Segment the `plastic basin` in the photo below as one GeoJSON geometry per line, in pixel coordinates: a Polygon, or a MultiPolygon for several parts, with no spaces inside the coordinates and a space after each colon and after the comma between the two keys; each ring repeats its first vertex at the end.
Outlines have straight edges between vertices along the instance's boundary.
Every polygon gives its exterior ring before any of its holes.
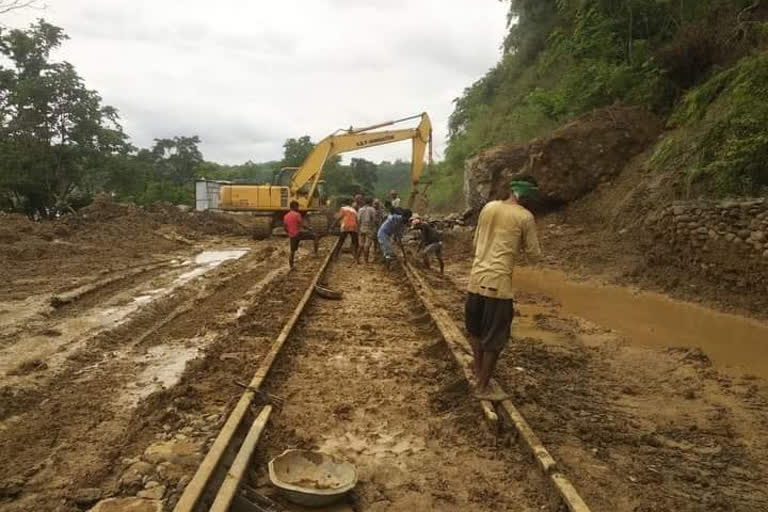
{"type": "Polygon", "coordinates": [[[289,501],[300,505],[316,507],[328,505],[337,501],[355,487],[358,478],[356,468],[352,464],[323,452],[293,449],[289,449],[270,461],[268,465],[270,479],[273,485],[279,489],[289,501]]]}

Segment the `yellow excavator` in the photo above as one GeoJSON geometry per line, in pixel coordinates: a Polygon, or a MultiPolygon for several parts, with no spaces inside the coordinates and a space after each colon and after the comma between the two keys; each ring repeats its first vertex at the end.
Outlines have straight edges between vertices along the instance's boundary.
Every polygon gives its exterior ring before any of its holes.
{"type": "Polygon", "coordinates": [[[411,175],[412,187],[408,205],[412,207],[418,192],[419,178],[424,167],[424,152],[429,146],[428,161],[432,164],[432,129],[430,119],[426,112],[417,115],[364,127],[339,130],[320,141],[298,168],[283,168],[271,185],[237,184],[222,184],[219,190],[218,208],[223,211],[238,212],[252,212],[257,218],[254,233],[255,238],[265,238],[270,236],[273,228],[281,224],[284,213],[288,211],[290,202],[298,201],[301,211],[307,213],[311,227],[322,233],[327,232],[328,220],[326,213],[328,205],[322,178],[323,166],[329,158],[342,153],[408,140],[412,141],[411,175]],[[383,130],[379,129],[420,118],[418,126],[414,128],[383,130]]]}

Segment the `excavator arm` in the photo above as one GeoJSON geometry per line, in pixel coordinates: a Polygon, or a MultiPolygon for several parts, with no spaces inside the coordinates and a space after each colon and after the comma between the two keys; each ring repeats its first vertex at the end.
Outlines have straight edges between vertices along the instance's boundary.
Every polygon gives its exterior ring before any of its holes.
{"type": "Polygon", "coordinates": [[[426,112],[419,115],[358,129],[351,128],[341,133],[333,134],[320,141],[292,176],[289,187],[293,195],[304,188],[308,198],[312,197],[321,178],[323,167],[329,158],[342,153],[408,140],[412,141],[411,175],[412,189],[408,203],[409,207],[413,206],[417,192],[417,186],[424,167],[424,156],[427,146],[429,146],[429,163],[432,159],[431,141],[432,131],[431,122],[426,112]],[[419,124],[416,128],[406,129],[372,131],[380,128],[416,118],[420,118],[419,124]]]}

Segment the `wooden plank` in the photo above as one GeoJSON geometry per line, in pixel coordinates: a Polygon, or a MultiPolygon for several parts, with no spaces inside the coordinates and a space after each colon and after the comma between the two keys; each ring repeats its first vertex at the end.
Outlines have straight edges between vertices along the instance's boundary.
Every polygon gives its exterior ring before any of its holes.
{"type": "Polygon", "coordinates": [[[253,423],[230,468],[225,477],[214,502],[210,508],[210,512],[227,512],[237,492],[241,482],[250,462],[251,457],[266,425],[272,411],[272,407],[268,404],[261,411],[253,423]]]}
{"type": "Polygon", "coordinates": [[[560,473],[553,473],[550,477],[555,488],[562,499],[564,505],[568,508],[569,512],[590,512],[590,509],[580,496],[573,485],[565,476],[560,473]]]}

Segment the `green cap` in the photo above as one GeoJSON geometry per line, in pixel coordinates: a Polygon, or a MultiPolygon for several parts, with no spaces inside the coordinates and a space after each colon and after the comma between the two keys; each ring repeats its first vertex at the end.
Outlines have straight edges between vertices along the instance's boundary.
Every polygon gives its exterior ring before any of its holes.
{"type": "Polygon", "coordinates": [[[538,187],[532,183],[527,181],[511,181],[509,184],[509,189],[519,198],[527,196],[532,194],[538,191],[538,187]]]}

